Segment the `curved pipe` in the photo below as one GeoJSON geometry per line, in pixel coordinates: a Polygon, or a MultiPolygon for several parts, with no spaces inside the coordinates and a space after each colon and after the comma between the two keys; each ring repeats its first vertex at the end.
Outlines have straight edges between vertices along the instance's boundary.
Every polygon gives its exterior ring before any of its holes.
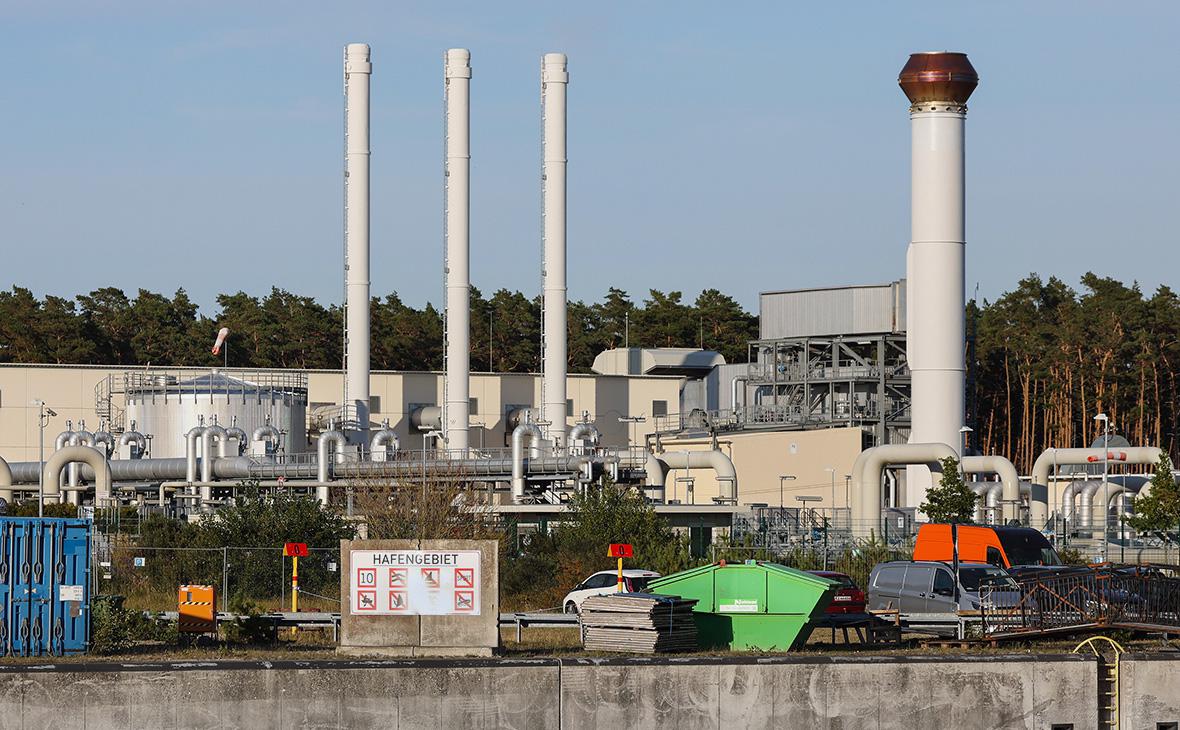
{"type": "Polygon", "coordinates": [[[370,443],[370,461],[390,461],[400,448],[400,441],[395,431],[389,427],[386,420],[381,428],[373,434],[370,443]]]}
{"type": "Polygon", "coordinates": [[[578,440],[585,439],[590,441],[593,447],[599,446],[601,435],[597,428],[593,423],[585,422],[574,424],[569,430],[567,438],[568,449],[570,454],[577,454],[582,452],[582,448],[577,443],[578,440]]]}
{"type": "Polygon", "coordinates": [[[197,444],[199,440],[204,432],[205,428],[201,426],[196,426],[189,430],[186,435],[186,470],[185,475],[186,481],[191,484],[196,482],[198,478],[197,471],[197,444]]]}
{"type": "Polygon", "coordinates": [[[944,443],[928,443],[883,445],[866,449],[854,463],[852,491],[854,496],[852,515],[854,529],[869,530],[878,530],[882,505],[880,482],[885,466],[926,464],[932,471],[941,472],[940,460],[948,457],[957,458],[956,451],[944,443]]]}
{"type": "Polygon", "coordinates": [[[738,396],[740,391],[742,394],[741,402],[742,400],[741,411],[745,411],[745,390],[748,380],[748,376],[735,376],[731,382],[731,412],[735,414],[739,413],[738,396]],[[739,391],[738,383],[742,382],[742,389],[739,391]]]}
{"type": "MultiPolygon", "coordinates": [[[[224,458],[225,454],[220,453],[226,441],[226,430],[215,423],[212,425],[204,428],[201,435],[202,452],[201,459],[201,482],[212,482],[214,477],[213,468],[214,451],[213,446],[214,441],[218,443],[219,451],[218,455],[224,458]]],[[[211,497],[211,487],[202,487],[202,494],[208,489],[211,497]]]]}
{"type": "Polygon", "coordinates": [[[1075,499],[1079,482],[1073,481],[1068,483],[1063,491],[1061,499],[1061,508],[1062,519],[1066,521],[1073,519],[1075,512],[1075,499]]]}
{"type": "Polygon", "coordinates": [[[1077,491],[1080,498],[1080,505],[1079,510],[1080,524],[1088,528],[1092,528],[1094,524],[1093,519],[1093,499],[1095,494],[1101,489],[1102,481],[1087,481],[1077,491]]]}
{"type": "Polygon", "coordinates": [[[247,435],[244,430],[235,425],[225,430],[226,437],[223,443],[219,449],[219,456],[225,458],[228,456],[239,456],[243,454],[247,446],[247,435]],[[236,440],[236,454],[227,454],[230,439],[236,440]]]}
{"type": "Polygon", "coordinates": [[[332,427],[320,434],[317,447],[318,455],[318,469],[317,476],[320,483],[316,490],[317,500],[326,505],[329,499],[329,488],[327,484],[331,478],[331,447],[335,446],[337,458],[341,457],[347,444],[344,434],[332,427]]]}
{"type": "Polygon", "coordinates": [[[986,512],[989,523],[996,524],[1001,522],[1002,514],[1002,500],[1003,487],[1002,483],[994,482],[990,484],[985,496],[985,500],[986,512]]]}
{"type": "Polygon", "coordinates": [[[1108,449],[1105,453],[1103,449],[1088,448],[1046,449],[1035,461],[1032,472],[1030,502],[1030,524],[1039,528],[1048,519],[1048,487],[1049,475],[1054,465],[1089,465],[1103,462],[1105,458],[1119,463],[1138,464],[1158,464],[1162,451],[1155,447],[1124,447],[1108,449]]]}
{"type": "Polygon", "coordinates": [[[96,507],[103,500],[110,497],[112,480],[109,461],[97,450],[88,446],[70,445],[56,452],[46,461],[42,475],[42,479],[45,486],[45,498],[47,503],[59,502],[60,494],[56,486],[60,475],[67,465],[81,463],[89,465],[95,474],[95,501],[96,507]]]}
{"type": "Polygon", "coordinates": [[[973,521],[977,523],[983,523],[985,520],[985,506],[986,495],[991,486],[991,482],[970,482],[967,486],[977,497],[973,514],[973,521]]]}
{"type": "Polygon", "coordinates": [[[125,432],[120,436],[119,443],[120,447],[131,445],[135,446],[131,452],[131,458],[136,459],[140,459],[146,451],[147,445],[146,437],[142,434],[133,430],[125,432]]]}
{"type": "Polygon", "coordinates": [[[737,503],[737,474],[731,459],[718,449],[708,451],[668,451],[659,456],[649,454],[646,461],[647,483],[651,492],[662,500],[666,491],[666,480],[669,469],[713,468],[719,485],[719,499],[726,502],[737,503]]]}
{"type": "MultiPolygon", "coordinates": [[[[54,443],[54,451],[60,450],[69,444],[70,440],[75,433],[72,429],[72,422],[67,422],[67,430],[58,434],[54,443]]],[[[66,483],[64,473],[59,481],[59,488],[64,487],[66,483]]]]}
{"type": "Polygon", "coordinates": [[[11,506],[13,499],[13,492],[12,488],[13,482],[13,475],[8,463],[0,456],[0,499],[4,500],[11,506]]]}
{"type": "Polygon", "coordinates": [[[106,431],[100,431],[93,434],[94,446],[97,448],[99,444],[103,444],[104,455],[109,459],[113,453],[115,445],[115,440],[112,434],[106,431]]]}
{"type": "MultiPolygon", "coordinates": [[[[80,485],[80,476],[79,465],[73,462],[68,469],[68,484],[71,489],[68,498],[70,503],[75,504],[80,503],[80,497],[77,489],[80,485]]],[[[94,434],[85,430],[83,425],[82,430],[74,432],[69,441],[69,446],[77,446],[92,447],[94,444],[94,434]]]]}
{"type": "Polygon", "coordinates": [[[272,453],[277,450],[280,444],[281,435],[278,429],[268,423],[255,429],[252,434],[252,442],[264,441],[266,445],[264,448],[267,454],[272,453]]]}
{"type": "Polygon", "coordinates": [[[987,455],[983,456],[964,456],[961,461],[963,472],[972,474],[979,473],[995,474],[1000,477],[1002,488],[1002,509],[1001,519],[1005,522],[1009,519],[1017,517],[1020,498],[1020,482],[1019,475],[1014,465],[1006,458],[996,455],[987,455]]]}
{"type": "Polygon", "coordinates": [[[528,439],[530,448],[530,458],[538,458],[542,434],[539,427],[530,423],[525,423],[516,427],[512,433],[512,494],[513,502],[518,504],[523,501],[525,494],[525,467],[524,456],[525,440],[528,439]]]}

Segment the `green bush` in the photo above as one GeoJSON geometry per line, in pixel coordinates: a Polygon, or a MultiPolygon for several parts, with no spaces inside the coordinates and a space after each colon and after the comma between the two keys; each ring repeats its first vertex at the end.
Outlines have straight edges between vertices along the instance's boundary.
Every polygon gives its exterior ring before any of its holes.
{"type": "Polygon", "coordinates": [[[141,642],[155,642],[176,643],[176,622],[161,622],[158,617],[145,615],[142,611],[127,610],[123,605],[123,596],[113,595],[99,595],[91,603],[91,651],[100,654],[112,654],[124,651],[141,642]]]}

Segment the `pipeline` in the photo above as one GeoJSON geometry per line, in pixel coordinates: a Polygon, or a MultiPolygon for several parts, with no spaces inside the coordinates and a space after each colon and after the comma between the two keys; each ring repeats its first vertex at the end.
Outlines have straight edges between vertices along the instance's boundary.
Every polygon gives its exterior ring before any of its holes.
{"type": "MultiPolygon", "coordinates": [[[[1089,465],[1107,460],[1131,464],[1158,464],[1162,451],[1155,447],[1125,447],[1105,451],[1100,448],[1088,448],[1046,449],[1035,461],[1031,478],[1030,509],[1029,515],[1032,526],[1040,528],[1048,518],[1048,492],[1049,474],[1054,465],[1089,465]]],[[[1081,509],[1087,509],[1084,502],[1081,509]]]]}
{"type": "Polygon", "coordinates": [[[335,451],[338,458],[342,457],[344,450],[347,446],[347,440],[342,432],[334,428],[334,424],[330,424],[330,428],[320,434],[317,447],[318,455],[318,470],[317,474],[320,484],[317,488],[317,500],[326,505],[329,498],[329,488],[325,485],[331,480],[331,447],[335,445],[335,451]]]}
{"type": "Polygon", "coordinates": [[[224,444],[224,448],[219,448],[219,456],[223,458],[227,456],[228,446],[228,441],[231,439],[235,440],[237,447],[237,452],[234,456],[240,456],[245,452],[247,445],[247,435],[244,430],[237,426],[237,417],[235,416],[231,423],[231,427],[226,430],[226,438],[224,444]]]}
{"type": "Polygon", "coordinates": [[[719,500],[737,504],[737,477],[735,468],[730,458],[718,449],[709,451],[668,451],[659,456],[649,453],[645,465],[650,499],[663,502],[666,495],[666,479],[669,469],[713,468],[719,485],[719,500]]]}
{"type": "Polygon", "coordinates": [[[271,455],[279,448],[281,436],[280,432],[268,422],[266,425],[257,427],[252,434],[252,441],[265,441],[264,449],[267,455],[271,455]]]}
{"type": "Polygon", "coordinates": [[[574,455],[582,453],[582,448],[576,443],[582,439],[587,439],[591,442],[592,446],[596,446],[600,443],[601,435],[598,429],[593,423],[587,422],[582,422],[574,425],[570,428],[567,439],[569,453],[574,455]]]}
{"type": "Polygon", "coordinates": [[[948,457],[957,458],[956,452],[948,444],[936,443],[894,444],[874,447],[864,450],[854,463],[852,474],[852,490],[853,498],[852,513],[853,529],[878,529],[882,505],[880,485],[882,471],[888,465],[912,465],[925,464],[933,471],[941,471],[940,460],[948,457]]]}
{"type": "Polygon", "coordinates": [[[1013,464],[1006,458],[996,455],[964,456],[960,463],[963,472],[968,474],[985,473],[993,473],[1000,477],[1002,488],[1002,508],[1001,520],[1006,520],[1010,517],[1015,518],[1020,499],[1020,491],[1021,485],[1018,472],[1013,464]]]}
{"type": "Polygon", "coordinates": [[[382,424],[382,428],[374,433],[370,442],[370,460],[375,461],[390,461],[400,448],[400,441],[395,431],[389,427],[389,423],[386,419],[382,424]]]}
{"type": "MultiPolygon", "coordinates": [[[[55,452],[46,462],[42,476],[43,482],[46,486],[45,501],[50,504],[59,501],[60,494],[56,487],[60,475],[67,465],[78,463],[85,463],[91,468],[95,483],[95,502],[96,506],[112,495],[112,476],[108,460],[97,450],[88,446],[72,445],[55,452]],[[50,485],[55,485],[51,490],[50,485]]],[[[72,486],[72,494],[77,495],[76,488],[72,486]]]]}
{"type": "Polygon", "coordinates": [[[146,437],[142,434],[134,430],[124,432],[120,437],[119,442],[120,447],[131,445],[132,447],[130,454],[132,459],[141,459],[146,451],[147,445],[146,437]]]}
{"type": "Polygon", "coordinates": [[[517,504],[522,503],[525,495],[525,463],[524,450],[526,437],[529,441],[530,458],[536,458],[540,456],[540,443],[542,436],[540,429],[536,425],[529,423],[524,423],[514,429],[512,435],[512,494],[513,502],[517,504]]]}

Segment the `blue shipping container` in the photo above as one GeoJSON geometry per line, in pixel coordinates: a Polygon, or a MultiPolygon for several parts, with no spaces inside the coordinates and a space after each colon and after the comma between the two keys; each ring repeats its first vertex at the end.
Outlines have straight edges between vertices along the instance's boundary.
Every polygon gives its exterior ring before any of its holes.
{"type": "Polygon", "coordinates": [[[0,605],[4,609],[0,621],[0,652],[4,656],[29,656],[76,654],[86,652],[89,638],[90,566],[90,520],[50,518],[4,518],[0,519],[0,605]]]}

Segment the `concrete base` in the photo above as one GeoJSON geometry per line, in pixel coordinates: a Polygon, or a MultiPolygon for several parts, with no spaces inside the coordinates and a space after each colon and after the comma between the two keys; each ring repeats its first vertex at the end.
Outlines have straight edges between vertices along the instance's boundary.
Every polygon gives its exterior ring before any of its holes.
{"type": "Polygon", "coordinates": [[[1180,727],[1180,654],[1125,654],[1120,660],[1120,727],[1153,730],[1159,726],[1167,727],[1169,722],[1180,727]]]}
{"type": "Polygon", "coordinates": [[[487,647],[417,647],[411,646],[381,647],[341,646],[337,648],[337,654],[348,657],[386,657],[390,658],[435,657],[495,657],[495,651],[487,647]]]}

